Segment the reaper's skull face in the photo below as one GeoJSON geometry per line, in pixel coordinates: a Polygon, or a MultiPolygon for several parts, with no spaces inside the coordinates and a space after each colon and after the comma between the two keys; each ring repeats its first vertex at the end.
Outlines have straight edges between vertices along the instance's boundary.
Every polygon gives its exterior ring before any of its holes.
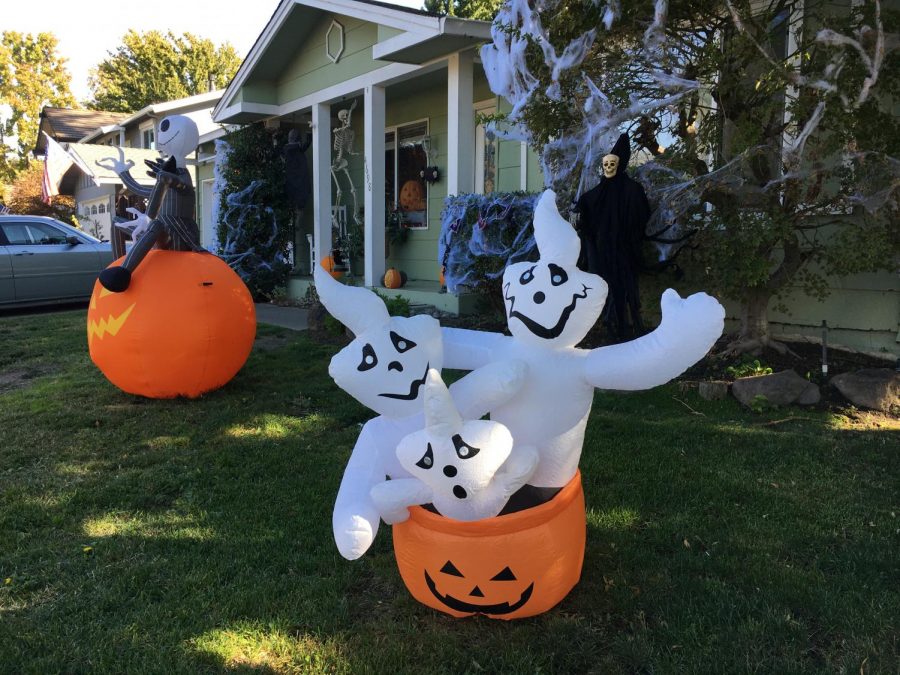
{"type": "Polygon", "coordinates": [[[195,122],[187,116],[179,115],[165,117],[159,124],[157,143],[157,148],[160,153],[173,156],[177,159],[186,157],[196,149],[199,141],[199,133],[195,122]]]}
{"type": "Polygon", "coordinates": [[[362,404],[387,417],[400,418],[419,413],[422,409],[424,386],[429,368],[441,369],[443,356],[440,325],[433,317],[421,315],[409,318],[393,317],[385,324],[371,328],[359,334],[353,342],[332,358],[328,372],[338,385],[362,404]]]}
{"type": "Polygon", "coordinates": [[[462,502],[486,487],[512,450],[513,440],[507,428],[500,423],[484,420],[462,421],[444,384],[436,370],[431,370],[428,375],[425,394],[426,428],[405,437],[397,447],[397,457],[405,469],[431,487],[436,494],[452,495],[462,502]]]}
{"type": "Polygon", "coordinates": [[[509,328],[514,337],[524,342],[543,346],[570,347],[578,343],[587,333],[599,317],[607,296],[607,284],[601,277],[582,271],[574,265],[561,265],[554,263],[540,263],[522,262],[510,266],[505,270],[503,278],[503,289],[509,328]]]}
{"type": "Polygon", "coordinates": [[[602,169],[604,177],[609,178],[613,178],[617,173],[620,160],[618,156],[610,154],[603,157],[602,164],[602,169]]]}

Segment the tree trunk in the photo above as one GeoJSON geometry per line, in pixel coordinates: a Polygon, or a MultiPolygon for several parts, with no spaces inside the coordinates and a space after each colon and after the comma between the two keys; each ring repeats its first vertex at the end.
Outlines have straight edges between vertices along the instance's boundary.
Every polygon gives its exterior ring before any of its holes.
{"type": "Polygon", "coordinates": [[[786,345],[773,339],[770,335],[768,317],[768,304],[773,294],[768,288],[752,289],[742,302],[740,331],[737,337],[726,349],[726,353],[735,355],[746,353],[757,355],[761,353],[764,347],[768,347],[782,354],[790,354],[796,356],[786,345]]]}

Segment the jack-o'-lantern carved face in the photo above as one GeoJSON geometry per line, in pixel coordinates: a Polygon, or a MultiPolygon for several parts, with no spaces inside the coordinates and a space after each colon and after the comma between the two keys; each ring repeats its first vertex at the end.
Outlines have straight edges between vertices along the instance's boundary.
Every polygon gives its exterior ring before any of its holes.
{"type": "Polygon", "coordinates": [[[356,335],[354,341],[333,357],[328,372],[338,385],[362,404],[387,417],[398,418],[409,416],[421,411],[427,374],[430,368],[441,369],[443,357],[442,343],[439,323],[431,316],[390,317],[382,299],[367,289],[347,286],[335,280],[320,266],[316,266],[314,277],[319,297],[329,312],[356,335]]]}
{"type": "Polygon", "coordinates": [[[125,297],[126,293],[116,294],[99,285],[90,300],[87,330],[89,348],[93,346],[95,340],[112,340],[117,336],[135,308],[136,303],[131,296],[125,297]],[[106,299],[110,296],[114,297],[110,299],[106,299]],[[100,307],[101,301],[104,306],[100,307]]]}
{"type": "Polygon", "coordinates": [[[461,570],[452,560],[448,560],[438,571],[432,574],[426,569],[424,573],[425,582],[430,592],[440,603],[457,612],[498,616],[508,615],[522,609],[532,596],[535,589],[534,580],[520,580],[509,566],[505,566],[487,579],[472,575],[473,570],[461,570]]]}
{"type": "Polygon", "coordinates": [[[599,317],[607,296],[607,284],[600,276],[581,271],[576,265],[580,250],[580,242],[576,232],[558,213],[553,192],[548,190],[543,193],[535,208],[534,223],[535,237],[541,257],[539,263],[521,262],[507,267],[503,276],[503,290],[509,329],[515,338],[536,345],[558,347],[572,347],[584,337],[599,317]]]}

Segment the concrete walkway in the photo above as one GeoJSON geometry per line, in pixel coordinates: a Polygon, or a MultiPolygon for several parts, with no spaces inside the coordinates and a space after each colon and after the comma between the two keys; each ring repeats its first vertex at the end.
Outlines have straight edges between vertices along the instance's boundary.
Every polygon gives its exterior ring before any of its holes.
{"type": "Polygon", "coordinates": [[[295,330],[306,330],[308,326],[307,320],[308,310],[302,308],[281,306],[265,303],[255,303],[256,312],[256,316],[258,323],[263,323],[295,330]]]}

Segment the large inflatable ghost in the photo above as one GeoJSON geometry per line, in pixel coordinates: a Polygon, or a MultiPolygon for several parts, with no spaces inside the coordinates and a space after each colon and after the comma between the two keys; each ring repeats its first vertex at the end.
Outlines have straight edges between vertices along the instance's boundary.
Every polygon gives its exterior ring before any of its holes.
{"type": "MultiPolygon", "coordinates": [[[[382,515],[371,498],[372,487],[386,480],[412,477],[397,458],[396,449],[403,437],[424,428],[423,402],[426,380],[430,369],[441,370],[443,359],[441,329],[437,320],[430,316],[390,317],[382,299],[368,289],[348,286],[335,280],[320,266],[315,266],[314,276],[317,292],[326,309],[356,335],[355,339],[331,359],[329,373],[338,385],[361,403],[379,414],[364,425],[350,456],[337,496],[333,514],[333,533],[340,553],[347,559],[356,559],[365,553],[376,536],[382,515]]],[[[450,387],[450,392],[460,413],[468,419],[477,419],[509,398],[525,378],[525,364],[503,360],[470,374],[450,387]]]]}
{"type": "Polygon", "coordinates": [[[413,478],[386,481],[374,487],[371,494],[385,521],[392,524],[405,521],[409,516],[408,506],[431,503],[441,515],[461,521],[471,521],[495,516],[503,509],[512,494],[524,485],[537,465],[537,455],[533,448],[520,448],[512,462],[507,462],[513,446],[513,439],[506,427],[496,422],[485,420],[469,420],[464,422],[438,372],[432,368],[426,381],[424,406],[425,428],[407,436],[399,443],[396,453],[401,465],[413,478]]]}
{"type": "Polygon", "coordinates": [[[631,342],[589,350],[574,348],[598,319],[607,295],[607,285],[601,277],[577,269],[580,245],[576,232],[558,212],[553,191],[545,191],[536,205],[534,219],[535,238],[541,258],[537,263],[523,262],[511,265],[504,271],[502,287],[511,337],[496,333],[447,328],[443,329],[446,368],[475,369],[499,360],[518,359],[529,364],[525,383],[511,399],[491,409],[491,419],[508,427],[516,443],[537,447],[540,462],[529,483],[538,488],[562,488],[576,475],[594,389],[642,390],[666,383],[702,358],[721,335],[724,325],[724,309],[715,299],[701,292],[682,299],[675,290],[667,289],[661,298],[662,320],[657,330],[631,342]]]}

